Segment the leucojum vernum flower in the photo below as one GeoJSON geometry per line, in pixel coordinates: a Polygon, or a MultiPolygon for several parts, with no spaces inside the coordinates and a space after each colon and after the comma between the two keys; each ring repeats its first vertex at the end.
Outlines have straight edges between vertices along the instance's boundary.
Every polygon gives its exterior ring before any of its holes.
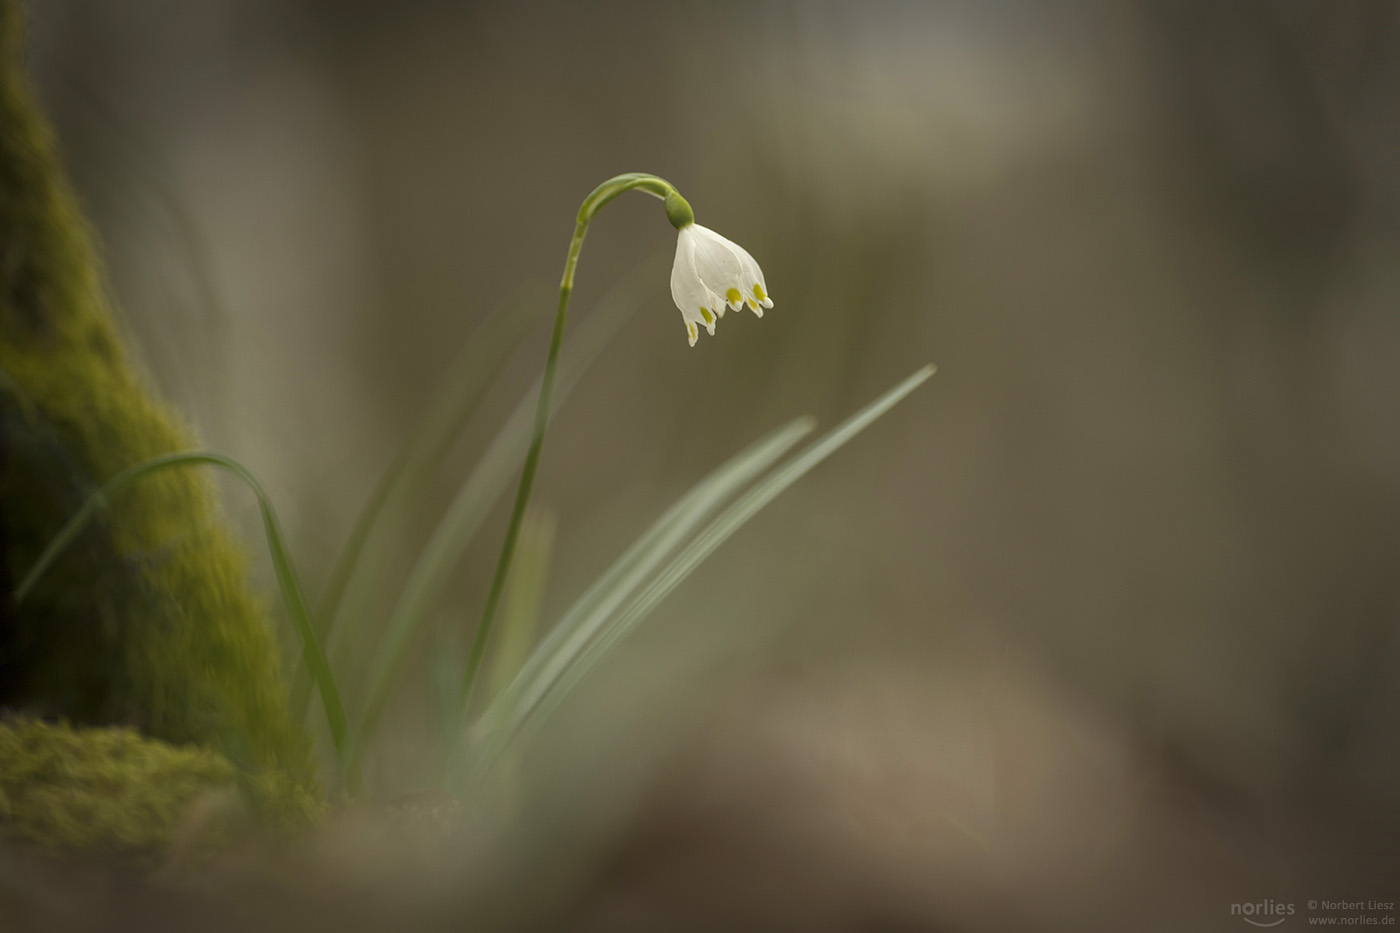
{"type": "Polygon", "coordinates": [[[701,325],[713,336],[716,321],[728,309],[738,310],[745,303],[760,318],[764,309],[773,307],[761,269],[746,250],[709,229],[695,223],[691,207],[668,181],[645,173],[629,173],[607,180],[587,196],[579,210],[575,230],[567,253],[554,326],[536,409],[534,426],[507,532],[481,619],[467,661],[456,704],[459,722],[466,716],[511,563],[537,468],[550,411],[555,377],[578,258],[589,223],[598,210],[625,191],[638,189],[664,200],[667,218],[678,231],[677,253],[671,281],[672,295],[683,316],[690,344],[695,345],[701,325]]]}
{"type": "Polygon", "coordinates": [[[689,204],[673,190],[665,199],[668,218],[678,230],[677,250],[671,278],[672,296],[683,316],[690,345],[694,346],[698,339],[698,327],[703,326],[712,337],[715,333],[716,320],[724,315],[726,308],[737,311],[745,304],[761,319],[764,308],[773,308],[761,268],[744,248],[708,228],[695,223],[689,204]]]}
{"type": "MultiPolygon", "coordinates": [[[[465,722],[511,564],[537,469],[551,407],[557,368],[578,259],[590,221],[603,206],[626,191],[637,189],[663,200],[667,218],[678,231],[677,253],[671,281],[672,295],[682,313],[690,345],[695,346],[701,325],[713,336],[717,319],[728,309],[738,310],[745,303],[761,318],[763,309],[773,307],[762,271],[747,250],[695,222],[691,207],[668,181],[647,173],[627,173],[605,181],[590,193],[579,208],[575,229],[567,252],[552,335],[539,392],[531,436],[507,530],[483,611],[454,701],[457,724],[465,722]]],[[[347,773],[357,774],[364,741],[383,709],[388,695],[383,689],[368,699],[360,732],[361,738],[346,751],[347,773]]]]}

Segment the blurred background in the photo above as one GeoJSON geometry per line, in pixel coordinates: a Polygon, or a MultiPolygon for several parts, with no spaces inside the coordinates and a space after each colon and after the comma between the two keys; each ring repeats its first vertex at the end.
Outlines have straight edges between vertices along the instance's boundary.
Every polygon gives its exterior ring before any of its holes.
{"type": "MultiPolygon", "coordinates": [[[[1071,929],[1153,905],[1165,928],[1237,928],[1230,903],[1340,891],[1381,899],[1400,875],[1400,312],[1400,6],[1376,2],[1032,2],[476,3],[298,0],[31,2],[31,65],[106,253],[111,287],[150,376],[212,446],[245,461],[273,491],[313,593],[411,422],[492,313],[522,301],[536,318],[475,417],[354,598],[370,613],[386,611],[408,560],[543,360],[558,274],[580,199],[620,171],[653,171],[678,185],[703,223],[744,245],[762,265],[777,307],[760,321],[733,313],[691,349],[667,286],[675,237],[654,200],[629,194],[598,216],[584,250],[572,309],[575,328],[637,264],[651,262],[637,312],[573,391],[551,428],[535,496],[557,527],[541,617],[546,626],[672,501],[736,450],[791,417],[812,412],[828,427],[928,361],[939,375],[753,521],[691,578],[558,721],[520,777],[521,810],[593,840],[558,888],[583,928],[658,928],[660,917],[705,917],[721,890],[769,927],[821,928],[862,912],[978,930],[985,919],[1071,929]],[[759,885],[741,864],[786,865],[759,885]]],[[[371,769],[371,785],[386,796],[414,787],[434,733],[423,688],[400,697],[371,769]]],[[[500,507],[461,566],[440,627],[470,634],[506,521],[500,507]]],[[[255,502],[230,488],[228,508],[260,555],[255,502]]]]}

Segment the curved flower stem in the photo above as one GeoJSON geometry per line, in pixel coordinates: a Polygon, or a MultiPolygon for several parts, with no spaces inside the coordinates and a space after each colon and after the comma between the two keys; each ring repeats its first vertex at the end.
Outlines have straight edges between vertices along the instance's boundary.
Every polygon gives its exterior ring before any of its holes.
{"type": "Polygon", "coordinates": [[[464,722],[494,624],[495,616],[510,569],[522,523],[533,485],[548,423],[555,378],[578,259],[590,221],[601,207],[628,190],[639,189],[663,199],[675,191],[674,186],[659,177],[643,173],[627,173],[610,179],[597,187],[582,203],[565,262],[552,336],[541,384],[532,434],[510,520],[491,586],[467,661],[456,704],[456,720],[459,725],[464,722]]]}

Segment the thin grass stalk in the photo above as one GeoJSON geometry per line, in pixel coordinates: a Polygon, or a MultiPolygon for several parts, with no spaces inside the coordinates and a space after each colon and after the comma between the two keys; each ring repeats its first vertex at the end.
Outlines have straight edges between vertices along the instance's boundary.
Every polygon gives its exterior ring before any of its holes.
{"type": "Polygon", "coordinates": [[[190,451],[161,455],[131,466],[118,473],[89,497],[47,546],[15,589],[13,601],[18,606],[62,553],[109,501],[137,480],[160,470],[191,465],[213,465],[229,471],[243,481],[258,498],[271,558],[283,600],[301,642],[302,652],[321,697],[333,743],[338,755],[342,755],[347,744],[347,722],[339,691],[311,624],[300,580],[285,544],[285,537],[271,499],[254,475],[231,457],[208,451],[190,451]]]}

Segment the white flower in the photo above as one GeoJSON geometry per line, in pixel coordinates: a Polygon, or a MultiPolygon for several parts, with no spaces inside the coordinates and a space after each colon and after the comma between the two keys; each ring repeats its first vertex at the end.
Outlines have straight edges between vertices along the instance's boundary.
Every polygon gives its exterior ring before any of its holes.
{"type": "Polygon", "coordinates": [[[760,318],[764,308],[774,307],[767,293],[762,270],[745,249],[711,230],[692,222],[680,228],[671,284],[673,298],[683,315],[690,345],[694,346],[698,339],[698,327],[703,325],[713,337],[717,318],[723,316],[727,307],[737,310],[745,303],[760,318]]]}

